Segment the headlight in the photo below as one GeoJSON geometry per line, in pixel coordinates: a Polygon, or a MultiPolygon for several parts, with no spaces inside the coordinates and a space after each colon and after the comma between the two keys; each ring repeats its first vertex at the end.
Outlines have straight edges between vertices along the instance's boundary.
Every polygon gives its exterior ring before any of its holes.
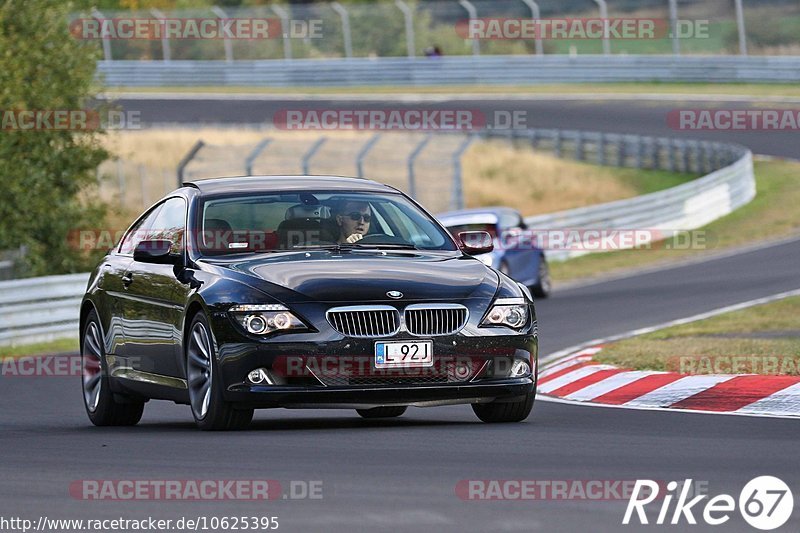
{"type": "Polygon", "coordinates": [[[248,332],[255,335],[266,335],[277,331],[296,330],[303,330],[307,329],[306,325],[283,305],[277,304],[270,304],[266,305],[236,305],[229,309],[232,317],[248,332]]]}
{"type": "Polygon", "coordinates": [[[520,329],[528,322],[529,314],[527,303],[524,298],[503,298],[495,301],[483,320],[480,325],[483,326],[505,326],[514,329],[520,329]]]}

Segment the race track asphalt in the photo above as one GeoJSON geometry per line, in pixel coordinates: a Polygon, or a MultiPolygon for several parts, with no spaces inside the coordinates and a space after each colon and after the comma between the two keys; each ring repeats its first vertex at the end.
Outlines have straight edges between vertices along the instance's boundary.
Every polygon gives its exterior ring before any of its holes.
{"type": "MultiPolygon", "coordinates": [[[[696,480],[706,485],[710,494],[731,493],[736,500],[744,484],[756,475],[778,475],[800,495],[800,462],[797,457],[800,422],[793,420],[600,408],[537,402],[530,420],[521,424],[491,426],[479,423],[467,406],[409,410],[402,419],[366,422],[350,411],[259,411],[250,432],[211,434],[194,431],[188,407],[151,402],[139,427],[112,429],[91,427],[82,409],[78,377],[4,377],[0,378],[0,517],[99,518],[170,518],[206,516],[277,516],[284,531],[639,531],[643,526],[620,526],[627,501],[544,500],[530,501],[462,501],[454,491],[459,480],[490,479],[578,480],[696,480]],[[265,502],[86,501],[69,496],[70,483],[86,479],[255,479],[278,479],[285,488],[291,480],[320,480],[323,484],[323,500],[280,500],[265,502]]],[[[538,302],[542,355],[597,338],[800,287],[800,241],[796,240],[750,252],[560,291],[552,299],[538,302]]],[[[663,134],[657,105],[610,102],[571,105],[537,102],[514,104],[537,110],[538,126],[663,134]]],[[[219,122],[215,106],[198,101],[152,102],[142,119],[168,123],[183,114],[193,121],[219,122]]],[[[761,153],[797,158],[796,134],[758,135],[761,144],[736,138],[761,153]]],[[[737,513],[719,531],[753,531],[737,513]]],[[[796,509],[784,531],[800,530],[800,511],[796,509]]],[[[243,107],[236,116],[257,118],[255,108],[243,107]]],[[[707,526],[687,526],[685,520],[676,530],[705,531],[707,526]]],[[[230,106],[219,116],[234,116],[230,106]]],[[[651,505],[653,521],[659,508],[651,505]]]]}

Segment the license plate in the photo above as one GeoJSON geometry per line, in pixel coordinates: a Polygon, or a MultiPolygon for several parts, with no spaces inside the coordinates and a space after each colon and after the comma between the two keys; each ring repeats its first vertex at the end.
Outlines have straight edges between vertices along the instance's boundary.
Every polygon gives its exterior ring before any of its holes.
{"type": "Polygon", "coordinates": [[[433,365],[432,341],[419,341],[417,342],[379,342],[375,344],[375,362],[376,368],[399,368],[428,367],[433,365]]]}

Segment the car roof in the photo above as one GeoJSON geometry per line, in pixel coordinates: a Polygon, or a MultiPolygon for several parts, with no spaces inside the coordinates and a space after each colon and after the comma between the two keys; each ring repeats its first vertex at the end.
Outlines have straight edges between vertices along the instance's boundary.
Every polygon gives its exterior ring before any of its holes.
{"type": "Polygon", "coordinates": [[[396,192],[396,190],[386,185],[370,180],[358,178],[335,176],[293,175],[263,175],[259,176],[244,176],[212,178],[186,182],[183,185],[199,189],[202,194],[219,194],[249,191],[262,191],[279,190],[283,191],[317,189],[354,192],[359,191],[388,192],[396,192]]]}
{"type": "Polygon", "coordinates": [[[455,226],[471,224],[498,224],[502,215],[519,216],[519,212],[512,208],[496,206],[488,207],[467,209],[442,213],[436,216],[444,226],[455,226]]]}

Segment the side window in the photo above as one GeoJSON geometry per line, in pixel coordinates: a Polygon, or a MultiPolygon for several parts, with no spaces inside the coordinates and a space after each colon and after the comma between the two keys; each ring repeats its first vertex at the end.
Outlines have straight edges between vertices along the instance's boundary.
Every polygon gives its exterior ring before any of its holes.
{"type": "Polygon", "coordinates": [[[179,253],[183,251],[184,245],[185,222],[186,218],[186,202],[181,198],[169,198],[163,205],[152,224],[145,231],[148,240],[153,240],[157,239],[168,240],[172,243],[171,249],[171,253],[179,253]]]}
{"type": "Polygon", "coordinates": [[[159,204],[150,211],[147,215],[142,217],[130,230],[125,236],[120,244],[119,251],[120,254],[131,255],[140,241],[144,240],[148,229],[150,228],[155,220],[164,204],[159,204]]]}

